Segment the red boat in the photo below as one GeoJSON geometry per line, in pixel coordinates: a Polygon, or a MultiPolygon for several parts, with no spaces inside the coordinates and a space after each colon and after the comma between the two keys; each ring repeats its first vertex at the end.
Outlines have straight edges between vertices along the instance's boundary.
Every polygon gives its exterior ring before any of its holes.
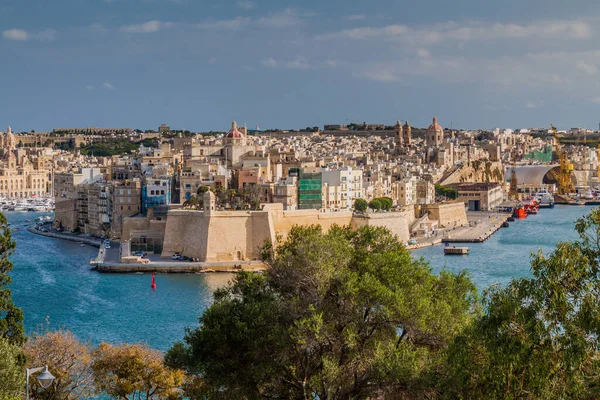
{"type": "Polygon", "coordinates": [[[523,219],[527,217],[527,215],[528,215],[523,206],[519,205],[514,210],[513,215],[515,218],[519,218],[523,219]]]}
{"type": "Polygon", "coordinates": [[[539,209],[539,201],[538,203],[536,199],[531,198],[530,199],[525,202],[524,202],[523,206],[524,210],[527,214],[537,214],[539,209]]]}

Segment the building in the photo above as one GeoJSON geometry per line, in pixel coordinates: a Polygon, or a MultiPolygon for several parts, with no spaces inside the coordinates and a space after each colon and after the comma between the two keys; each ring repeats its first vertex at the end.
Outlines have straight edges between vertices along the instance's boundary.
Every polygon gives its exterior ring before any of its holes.
{"type": "Polygon", "coordinates": [[[111,221],[111,237],[120,237],[123,220],[124,218],[134,216],[142,212],[141,195],[141,181],[138,179],[132,179],[134,180],[115,183],[112,189],[112,213],[110,223],[111,221]]]}
{"type": "MultiPolygon", "coordinates": [[[[323,187],[322,176],[322,172],[317,169],[301,169],[298,173],[298,209],[302,210],[305,209],[321,209],[323,206],[323,195],[322,191],[323,187]]],[[[294,169],[290,169],[291,174],[294,169]]]]}
{"type": "Polygon", "coordinates": [[[428,128],[426,134],[426,145],[430,147],[440,147],[443,142],[443,129],[438,122],[437,117],[434,117],[432,124],[428,128]]]}
{"type": "Polygon", "coordinates": [[[145,216],[150,208],[154,209],[154,214],[164,213],[165,215],[168,210],[168,207],[171,203],[171,178],[165,177],[159,178],[147,177],[146,182],[142,187],[142,212],[145,216]]]}
{"type": "Polygon", "coordinates": [[[433,183],[429,181],[425,180],[423,181],[418,181],[416,184],[416,204],[431,204],[435,202],[435,187],[433,183]]]}
{"type": "Polygon", "coordinates": [[[363,171],[360,169],[354,169],[351,167],[345,167],[337,169],[324,168],[321,172],[323,188],[322,192],[324,196],[323,201],[323,209],[338,211],[341,210],[348,210],[352,209],[354,200],[358,198],[362,198],[362,179],[363,171]]]}
{"type": "Polygon", "coordinates": [[[493,182],[487,183],[461,183],[449,184],[447,186],[457,190],[459,194],[458,200],[464,202],[468,207],[469,211],[493,211],[503,203],[503,192],[499,183],[493,182]]]}
{"type": "Polygon", "coordinates": [[[273,196],[273,203],[278,203],[282,204],[284,210],[294,210],[298,209],[298,178],[295,176],[291,176],[281,180],[274,185],[273,196]]]}
{"type": "Polygon", "coordinates": [[[39,163],[39,158],[30,157],[23,149],[16,149],[16,137],[12,132],[10,127],[8,127],[6,134],[2,136],[2,156],[0,160],[0,196],[13,199],[19,198],[38,197],[46,197],[51,195],[50,190],[50,182],[49,178],[50,172],[39,163]]]}

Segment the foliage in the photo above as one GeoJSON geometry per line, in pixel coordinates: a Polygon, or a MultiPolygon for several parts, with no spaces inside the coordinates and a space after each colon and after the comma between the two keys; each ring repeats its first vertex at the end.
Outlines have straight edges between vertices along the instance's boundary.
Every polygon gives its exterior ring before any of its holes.
{"type": "Polygon", "coordinates": [[[152,399],[181,399],[179,388],[182,384],[184,379],[183,371],[169,368],[163,364],[161,354],[157,351],[153,350],[141,345],[126,345],[115,346],[105,343],[101,343],[93,355],[92,369],[96,388],[117,399],[132,400],[137,398],[152,399]]]}
{"type": "Polygon", "coordinates": [[[437,184],[435,184],[435,192],[436,196],[441,196],[445,197],[449,199],[457,199],[459,195],[458,191],[455,189],[437,184]]]}
{"type": "Polygon", "coordinates": [[[6,338],[0,338],[0,399],[14,399],[19,398],[24,391],[25,386],[24,361],[21,348],[18,346],[11,344],[6,338]]]}
{"type": "Polygon", "coordinates": [[[361,212],[365,212],[367,210],[368,206],[368,202],[365,200],[361,198],[359,198],[354,201],[354,207],[355,211],[361,212]]]}
{"type": "Polygon", "coordinates": [[[15,242],[12,240],[11,231],[6,218],[4,214],[0,213],[0,337],[8,339],[9,343],[21,346],[25,343],[25,337],[23,323],[23,314],[21,309],[15,306],[12,300],[12,293],[8,287],[11,283],[11,279],[8,273],[13,269],[13,265],[9,258],[12,254],[16,246],[15,242]]]}
{"type": "Polygon", "coordinates": [[[166,362],[175,367],[185,367],[190,374],[196,375],[196,392],[186,394],[192,398],[233,398],[340,399],[397,396],[404,398],[423,398],[435,392],[433,383],[443,361],[447,344],[476,313],[476,289],[464,273],[456,275],[445,271],[436,276],[424,262],[412,260],[409,253],[396,237],[384,228],[364,227],[355,232],[349,228],[334,227],[326,234],[317,226],[292,228],[286,241],[278,244],[275,251],[263,251],[270,267],[264,276],[245,272],[237,275],[232,285],[215,293],[215,302],[200,318],[201,328],[186,331],[185,344],[176,344],[167,355],[166,362]]]}
{"type": "Polygon", "coordinates": [[[27,358],[27,368],[33,368],[46,365],[55,377],[53,384],[47,389],[42,389],[36,379],[30,379],[30,387],[36,399],[59,399],[63,400],[88,398],[95,393],[91,368],[91,350],[89,345],[80,342],[71,332],[65,331],[48,332],[43,335],[35,335],[25,344],[24,351],[27,358]]]}
{"type": "Polygon", "coordinates": [[[138,148],[138,144],[133,143],[126,139],[117,139],[113,140],[100,142],[95,142],[87,145],[81,146],[80,150],[81,154],[87,156],[91,155],[100,156],[108,156],[119,155],[132,152],[138,148]]]}
{"type": "Polygon", "coordinates": [[[246,203],[249,208],[253,210],[257,210],[260,209],[261,197],[261,190],[260,186],[253,184],[247,184],[242,190],[240,194],[243,199],[244,203],[246,203]]]}
{"type": "Polygon", "coordinates": [[[368,207],[376,211],[381,210],[383,207],[383,205],[380,199],[379,198],[375,198],[368,203],[368,207]]]}
{"type": "Polygon", "coordinates": [[[596,209],[589,215],[577,221],[576,227],[581,239],[572,243],[559,243],[554,251],[547,256],[539,252],[533,256],[532,265],[533,278],[525,278],[512,281],[506,288],[492,287],[485,295],[486,312],[462,335],[458,337],[449,352],[449,366],[448,391],[457,397],[494,399],[515,398],[532,399],[543,398],[566,399],[588,399],[600,397],[599,355],[597,338],[600,333],[600,283],[598,279],[600,250],[600,210],[596,209]]]}
{"type": "Polygon", "coordinates": [[[393,206],[393,201],[391,198],[387,197],[380,197],[372,200],[368,203],[368,207],[376,211],[379,210],[384,210],[389,211],[393,206]]]}

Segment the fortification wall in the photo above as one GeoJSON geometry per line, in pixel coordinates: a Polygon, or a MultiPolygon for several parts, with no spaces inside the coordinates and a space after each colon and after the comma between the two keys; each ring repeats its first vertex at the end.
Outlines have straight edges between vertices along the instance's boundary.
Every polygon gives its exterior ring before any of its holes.
{"type": "Polygon", "coordinates": [[[410,238],[410,233],[409,228],[415,218],[414,215],[414,207],[408,207],[407,209],[399,212],[377,213],[372,213],[359,215],[355,215],[352,220],[352,227],[355,229],[365,226],[384,227],[388,229],[397,236],[400,241],[407,242],[410,238]]]}
{"type": "Polygon", "coordinates": [[[440,203],[425,205],[423,207],[428,213],[429,220],[438,220],[440,227],[449,228],[455,228],[453,227],[468,225],[468,222],[464,203],[458,201],[456,202],[440,203]]]}
{"type": "Polygon", "coordinates": [[[415,217],[412,208],[402,212],[396,212],[355,216],[350,212],[322,213],[316,210],[283,211],[281,205],[268,205],[261,211],[210,211],[174,210],[169,212],[166,226],[162,256],[169,257],[175,253],[198,259],[203,262],[256,260],[260,257],[259,249],[268,240],[274,242],[278,234],[285,238],[293,226],[318,224],[326,231],[334,225],[358,227],[365,226],[384,226],[396,234],[401,241],[409,240],[409,225],[415,217]]]}

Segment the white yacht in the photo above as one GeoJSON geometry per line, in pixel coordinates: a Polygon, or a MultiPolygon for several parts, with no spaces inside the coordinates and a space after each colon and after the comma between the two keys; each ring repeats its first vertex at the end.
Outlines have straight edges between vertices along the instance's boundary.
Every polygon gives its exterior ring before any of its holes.
{"type": "Polygon", "coordinates": [[[539,202],[540,206],[540,208],[553,208],[554,206],[554,196],[549,192],[545,189],[541,189],[540,191],[535,194],[535,199],[539,202]]]}

